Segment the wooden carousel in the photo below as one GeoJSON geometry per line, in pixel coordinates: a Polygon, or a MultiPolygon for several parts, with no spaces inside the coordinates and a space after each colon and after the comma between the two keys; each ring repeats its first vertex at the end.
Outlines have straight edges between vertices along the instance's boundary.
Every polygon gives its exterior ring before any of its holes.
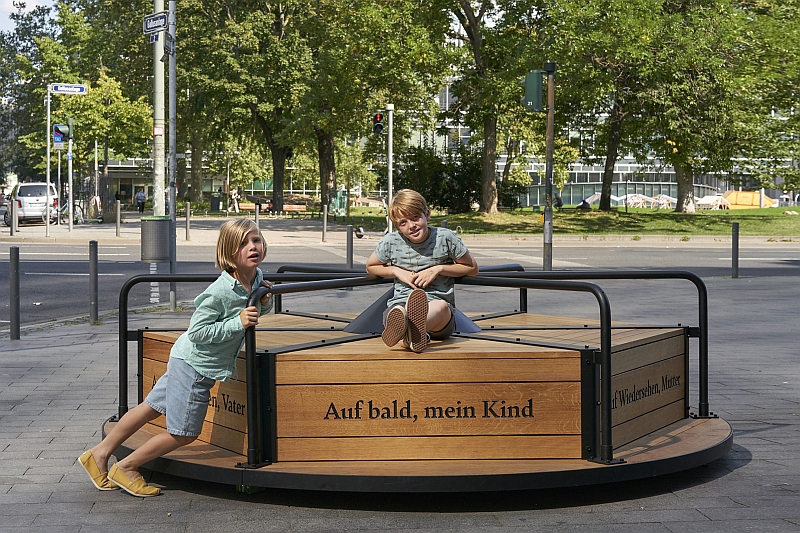
{"type": "MultiPolygon", "coordinates": [[[[730,424],[709,412],[706,289],[700,278],[690,272],[656,271],[523,272],[497,266],[458,283],[520,289],[520,308],[492,315],[457,315],[457,333],[450,339],[432,342],[422,354],[385,346],[380,339],[382,311],[389,292],[360,314],[324,315],[284,312],[280,307],[280,294],[363,286],[383,282],[352,271],[272,274],[277,313],[263,316],[257,329],[250,329],[238,361],[238,379],[215,385],[200,439],[144,466],[149,469],[188,478],[242,486],[352,492],[459,492],[516,490],[598,484],[651,477],[691,469],[722,457],[733,445],[730,424]],[[601,287],[588,279],[684,279],[698,288],[698,326],[661,327],[612,324],[610,306],[601,287]],[[598,317],[581,319],[527,313],[527,291],[539,289],[589,292],[598,299],[598,317]],[[699,337],[697,409],[690,409],[690,337],[699,337]]],[[[127,341],[138,341],[138,402],[142,400],[166,369],[171,346],[182,332],[166,330],[127,330],[127,294],[135,284],[154,281],[211,281],[217,276],[145,275],[129,279],[120,295],[120,416],[127,411],[127,341]]],[[[163,416],[139,431],[117,450],[118,457],[127,455],[165,427],[163,416]]],[[[103,424],[106,434],[118,418],[114,416],[103,424]]]]}

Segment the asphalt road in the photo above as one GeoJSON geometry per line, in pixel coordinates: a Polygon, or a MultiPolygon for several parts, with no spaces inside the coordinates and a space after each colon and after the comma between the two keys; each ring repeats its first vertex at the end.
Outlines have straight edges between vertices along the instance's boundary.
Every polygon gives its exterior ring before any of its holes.
{"type": "MultiPolygon", "coordinates": [[[[24,325],[89,315],[88,247],[84,245],[51,243],[45,244],[23,243],[18,245],[20,249],[20,298],[21,321],[24,325]]],[[[667,244],[650,247],[618,246],[610,243],[604,246],[555,246],[553,252],[553,269],[671,269],[690,270],[705,277],[731,277],[731,250],[724,247],[684,247],[667,244]]],[[[131,275],[169,273],[169,264],[141,264],[139,245],[116,244],[99,246],[98,282],[100,314],[118,310],[120,288],[131,275]]],[[[739,273],[740,278],[757,277],[800,276],[800,247],[758,248],[740,248],[739,273]]],[[[542,266],[542,247],[540,243],[523,244],[493,243],[471,244],[470,249],[480,265],[519,264],[530,270],[540,270],[542,266]]],[[[273,272],[282,264],[309,263],[344,268],[346,261],[346,249],[331,248],[313,249],[286,244],[269,246],[264,270],[273,272]]],[[[213,263],[214,246],[194,246],[178,248],[177,273],[217,274],[213,263]]],[[[169,284],[162,283],[151,286],[139,285],[131,291],[129,305],[131,309],[169,304],[169,284]]],[[[0,294],[4,294],[0,308],[0,329],[6,329],[9,319],[9,243],[0,243],[0,294]]],[[[361,267],[374,248],[376,239],[354,242],[354,266],[361,267]]],[[[177,284],[177,301],[189,301],[201,291],[205,284],[177,284]]],[[[644,283],[641,290],[650,290],[644,283]]]]}

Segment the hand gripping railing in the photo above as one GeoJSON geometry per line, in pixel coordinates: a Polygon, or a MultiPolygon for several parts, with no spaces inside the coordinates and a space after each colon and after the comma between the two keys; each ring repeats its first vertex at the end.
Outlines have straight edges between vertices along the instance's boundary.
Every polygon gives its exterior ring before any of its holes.
{"type": "MultiPolygon", "coordinates": [[[[175,283],[180,282],[214,282],[220,274],[145,274],[131,277],[124,283],[120,291],[119,302],[119,345],[118,349],[119,359],[119,397],[118,417],[121,418],[128,410],[128,341],[133,339],[136,332],[128,332],[128,304],[129,294],[132,288],[140,283],[161,282],[175,283]]],[[[337,273],[297,274],[271,274],[269,280],[279,282],[307,282],[311,280],[337,280],[342,279],[342,275],[337,273]]],[[[361,277],[365,277],[362,272],[361,277]]]]}
{"type": "Polygon", "coordinates": [[[589,270],[587,271],[556,271],[497,274],[485,274],[489,276],[497,276],[514,279],[586,280],[591,279],[649,279],[653,280],[666,279],[682,279],[690,281],[695,285],[698,295],[698,314],[699,326],[695,331],[690,328],[690,336],[699,337],[699,354],[698,358],[699,374],[699,397],[697,418],[707,418],[717,416],[710,412],[708,394],[708,297],[706,285],[698,275],[689,271],[667,270],[589,270]]]}
{"type": "MultiPolygon", "coordinates": [[[[268,410],[272,410],[271,402],[263,402],[261,397],[259,384],[262,380],[260,373],[263,368],[259,369],[256,356],[256,339],[255,326],[246,328],[245,335],[246,365],[246,389],[248,407],[247,412],[248,440],[247,462],[236,465],[243,468],[257,468],[271,463],[273,454],[272,445],[273,440],[272,435],[264,435],[261,413],[262,405],[268,410]]],[[[363,276],[355,278],[324,280],[278,285],[268,288],[263,286],[256,289],[251,295],[248,305],[252,306],[266,294],[279,295],[283,294],[352,287],[385,283],[384,279],[373,276],[363,276]]],[[[281,275],[269,277],[277,281],[281,275]]]]}

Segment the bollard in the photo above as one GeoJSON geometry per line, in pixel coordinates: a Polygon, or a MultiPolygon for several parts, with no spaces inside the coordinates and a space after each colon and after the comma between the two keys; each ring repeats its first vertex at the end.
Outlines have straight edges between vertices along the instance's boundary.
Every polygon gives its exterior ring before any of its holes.
{"type": "Polygon", "coordinates": [[[346,257],[346,268],[351,269],[353,268],[353,224],[347,226],[347,239],[346,244],[347,248],[346,257]]]}
{"type": "Polygon", "coordinates": [[[328,210],[327,205],[323,207],[323,221],[322,238],[322,242],[326,242],[327,225],[328,215],[328,210]]]}
{"type": "Polygon", "coordinates": [[[116,200],[116,237],[120,237],[121,235],[121,202],[120,200],[116,200]]]}
{"type": "Polygon", "coordinates": [[[14,236],[16,234],[17,228],[16,200],[13,197],[8,200],[7,205],[7,210],[9,214],[10,220],[10,236],[14,236]]]}
{"type": "Polygon", "coordinates": [[[739,278],[738,274],[739,250],[739,222],[733,222],[732,225],[732,278],[739,278]]]}
{"type": "Polygon", "coordinates": [[[260,204],[255,204],[254,209],[254,219],[256,226],[256,227],[260,229],[259,224],[259,214],[261,206],[260,204]]]}
{"type": "Polygon", "coordinates": [[[19,248],[15,246],[9,248],[10,284],[10,336],[11,340],[20,340],[20,289],[19,266],[19,248]]]}
{"type": "Polygon", "coordinates": [[[191,221],[190,223],[191,215],[191,202],[187,200],[185,210],[186,208],[185,231],[185,240],[188,241],[190,240],[190,229],[191,221]]]}
{"type": "Polygon", "coordinates": [[[90,309],[89,313],[90,317],[90,324],[98,324],[98,242],[92,239],[89,243],[89,278],[90,309]]]}
{"type": "Polygon", "coordinates": [[[448,229],[448,222],[445,218],[445,220],[442,220],[441,223],[440,227],[447,229],[448,229]]]}

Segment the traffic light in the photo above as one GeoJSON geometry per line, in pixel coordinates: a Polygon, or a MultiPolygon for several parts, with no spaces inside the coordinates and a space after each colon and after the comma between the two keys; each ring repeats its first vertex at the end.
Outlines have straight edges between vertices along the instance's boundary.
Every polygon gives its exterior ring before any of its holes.
{"type": "Polygon", "coordinates": [[[525,92],[521,102],[529,111],[540,112],[544,111],[542,104],[542,70],[534,70],[527,74],[524,81],[522,82],[525,92]]]}
{"type": "Polygon", "coordinates": [[[61,134],[64,141],[68,141],[73,139],[74,132],[74,128],[73,119],[68,118],[66,125],[62,124],[58,124],[54,125],[54,135],[61,134]]]}
{"type": "Polygon", "coordinates": [[[377,134],[381,134],[384,128],[384,115],[383,111],[377,111],[373,116],[373,133],[377,134]]]}

